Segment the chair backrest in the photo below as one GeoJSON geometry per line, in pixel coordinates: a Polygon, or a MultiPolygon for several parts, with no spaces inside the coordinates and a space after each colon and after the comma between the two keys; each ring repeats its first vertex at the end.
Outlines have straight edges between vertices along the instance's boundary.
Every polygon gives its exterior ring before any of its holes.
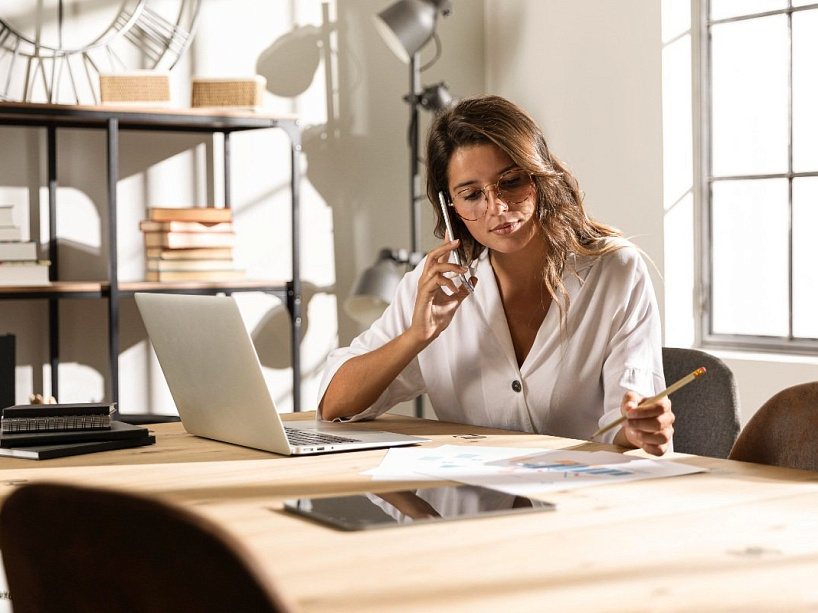
{"type": "Polygon", "coordinates": [[[14,613],[73,611],[92,613],[107,611],[128,611],[132,613],[191,611],[202,613],[232,611],[272,612],[289,610],[273,585],[254,569],[251,557],[233,537],[208,520],[185,510],[153,499],[117,492],[58,484],[41,483],[22,486],[8,497],[0,509],[0,545],[14,613]]]}
{"type": "Polygon", "coordinates": [[[818,382],[810,382],[789,387],[772,396],[750,419],[742,431],[729,455],[730,459],[794,468],[818,471],[818,382]]]}
{"type": "Polygon", "coordinates": [[[665,384],[670,385],[703,365],[708,372],[693,383],[682,388],[671,396],[672,409],[675,415],[673,447],[675,451],[726,459],[740,431],[739,397],[734,375],[727,365],[717,357],[696,349],[666,347],[662,349],[665,384]]]}

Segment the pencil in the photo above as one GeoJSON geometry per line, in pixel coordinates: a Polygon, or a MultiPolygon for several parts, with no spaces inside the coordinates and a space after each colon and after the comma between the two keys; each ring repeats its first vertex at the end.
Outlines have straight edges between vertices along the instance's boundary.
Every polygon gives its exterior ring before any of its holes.
{"type": "MultiPolygon", "coordinates": [[[[668,387],[663,391],[653,396],[642,401],[639,405],[649,404],[654,402],[677,391],[706,372],[706,367],[701,367],[684,377],[668,387]]],[[[627,418],[624,414],[611,423],[601,428],[594,433],[591,438],[595,438],[600,435],[623,423],[627,418]]]]}

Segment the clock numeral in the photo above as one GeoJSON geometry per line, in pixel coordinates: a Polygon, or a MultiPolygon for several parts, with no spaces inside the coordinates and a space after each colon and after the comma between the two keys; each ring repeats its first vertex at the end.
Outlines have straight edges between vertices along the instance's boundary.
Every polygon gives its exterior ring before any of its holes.
{"type": "Polygon", "coordinates": [[[82,66],[84,70],[85,76],[95,104],[100,102],[97,92],[96,84],[97,86],[100,71],[96,64],[87,52],[82,53],[82,66]]]}
{"type": "Polygon", "coordinates": [[[1,93],[0,94],[0,99],[9,100],[10,96],[9,92],[11,84],[11,80],[15,65],[19,56],[20,40],[10,29],[6,24],[0,21],[0,59],[2,62],[2,56],[9,56],[5,82],[1,93]],[[8,45],[10,36],[14,36],[14,40],[13,44],[8,45]]]}
{"type": "MultiPolygon", "coordinates": [[[[186,30],[169,21],[150,8],[144,6],[132,27],[126,30],[124,36],[131,43],[142,50],[155,65],[169,52],[178,58],[187,47],[192,36],[192,32],[186,30]]],[[[123,27],[132,17],[121,14],[119,19],[123,27]]]]}
{"type": "Polygon", "coordinates": [[[0,20],[0,49],[4,46],[7,39],[11,33],[11,32],[7,25],[0,20]]]}

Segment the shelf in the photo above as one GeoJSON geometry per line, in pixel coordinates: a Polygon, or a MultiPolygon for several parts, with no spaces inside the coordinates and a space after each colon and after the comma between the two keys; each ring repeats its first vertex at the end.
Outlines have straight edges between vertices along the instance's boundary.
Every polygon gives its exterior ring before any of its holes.
{"type": "Polygon", "coordinates": [[[284,127],[288,124],[295,125],[299,122],[297,116],[277,115],[247,110],[237,110],[177,108],[156,108],[125,106],[73,106],[52,104],[0,102],[0,125],[47,126],[89,128],[105,128],[109,121],[116,120],[120,130],[196,131],[201,132],[252,130],[275,127],[284,127]]]}
{"type": "MultiPolygon", "coordinates": [[[[193,293],[204,294],[250,292],[256,291],[286,296],[291,284],[282,280],[248,280],[244,281],[214,282],[193,281],[187,282],[153,282],[143,281],[123,282],[118,284],[119,295],[130,295],[137,292],[172,293],[193,293]]],[[[63,281],[41,286],[0,286],[0,297],[4,299],[47,298],[102,298],[110,295],[110,285],[106,282],[73,282],[63,281]]]]}
{"type": "MultiPolygon", "coordinates": [[[[279,293],[286,293],[290,284],[281,280],[247,280],[245,281],[213,282],[194,281],[186,282],[151,282],[145,281],[123,282],[118,285],[120,293],[147,292],[163,292],[172,293],[176,292],[197,293],[223,292],[227,293],[234,292],[244,292],[253,291],[279,293]]],[[[103,291],[107,291],[107,286],[103,285],[103,291]]]]}
{"type": "Polygon", "coordinates": [[[108,278],[100,282],[55,281],[45,286],[0,286],[0,300],[35,299],[48,301],[49,354],[51,369],[51,394],[58,395],[60,299],[105,299],[108,314],[109,400],[119,403],[119,303],[138,291],[170,293],[208,294],[258,291],[273,294],[285,303],[291,317],[293,400],[295,410],[300,410],[300,343],[302,326],[300,266],[300,173],[298,166],[302,135],[298,117],[290,115],[277,115],[249,110],[135,107],[131,106],[90,106],[4,102],[0,101],[0,126],[36,128],[45,128],[46,135],[48,204],[48,256],[54,271],[58,271],[59,235],[57,228],[57,135],[59,128],[99,129],[105,133],[107,205],[107,223],[104,229],[108,237],[108,278]],[[289,137],[291,148],[291,222],[292,276],[290,280],[261,280],[210,282],[121,282],[118,277],[117,220],[118,156],[120,132],[127,130],[153,132],[190,132],[222,135],[224,198],[223,205],[229,209],[231,188],[230,157],[232,132],[280,129],[289,137]]]}
{"type": "Polygon", "coordinates": [[[26,299],[33,298],[37,299],[56,298],[101,298],[103,294],[102,284],[98,282],[53,282],[49,285],[35,286],[0,286],[0,299],[26,299]]]}

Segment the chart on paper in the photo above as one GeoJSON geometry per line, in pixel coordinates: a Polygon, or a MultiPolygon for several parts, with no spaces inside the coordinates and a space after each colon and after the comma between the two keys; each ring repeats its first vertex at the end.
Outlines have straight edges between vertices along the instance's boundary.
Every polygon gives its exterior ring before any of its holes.
{"type": "Polygon", "coordinates": [[[379,479],[424,479],[445,480],[486,487],[511,494],[524,495],[637,480],[669,477],[702,472],[701,468],[670,461],[648,459],[611,452],[597,451],[593,452],[472,446],[446,445],[436,448],[391,449],[379,467],[364,473],[379,479]]]}

